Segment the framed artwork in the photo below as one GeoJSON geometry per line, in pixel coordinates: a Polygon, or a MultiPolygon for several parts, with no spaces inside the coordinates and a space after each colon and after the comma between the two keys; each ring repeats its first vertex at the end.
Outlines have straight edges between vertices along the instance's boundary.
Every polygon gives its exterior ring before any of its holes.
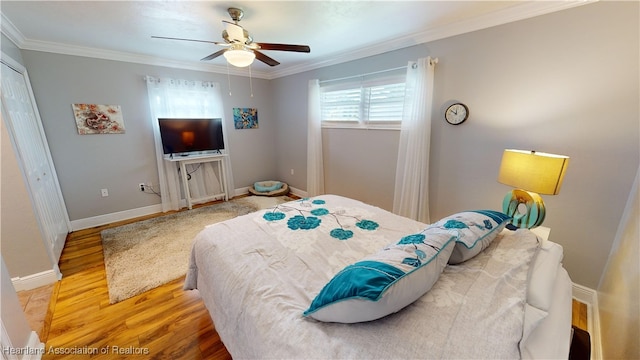
{"type": "Polygon", "coordinates": [[[233,108],[234,127],[237,129],[258,129],[258,120],[257,109],[253,108],[233,108]]]}
{"type": "Polygon", "coordinates": [[[125,129],[121,109],[119,105],[76,104],[72,104],[75,119],[79,135],[92,134],[120,134],[125,133],[125,129]]]}

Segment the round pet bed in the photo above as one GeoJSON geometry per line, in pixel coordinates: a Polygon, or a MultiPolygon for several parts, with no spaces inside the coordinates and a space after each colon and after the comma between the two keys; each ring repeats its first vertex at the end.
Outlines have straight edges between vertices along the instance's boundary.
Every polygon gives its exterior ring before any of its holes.
{"type": "Polygon", "coordinates": [[[262,182],[257,182],[251,187],[249,187],[249,192],[252,194],[262,196],[276,196],[285,195],[289,192],[289,188],[287,183],[276,181],[260,181],[262,182]]]}

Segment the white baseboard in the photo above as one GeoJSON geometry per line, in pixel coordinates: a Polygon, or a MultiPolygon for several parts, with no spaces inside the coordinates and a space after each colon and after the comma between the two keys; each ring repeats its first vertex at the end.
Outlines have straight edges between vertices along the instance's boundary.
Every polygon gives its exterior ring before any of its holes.
{"type": "Polygon", "coordinates": [[[52,269],[42,272],[21,277],[16,277],[11,279],[14,287],[16,291],[31,290],[43,286],[55,283],[59,280],[58,274],[52,269]]]}
{"type": "Polygon", "coordinates": [[[71,221],[72,231],[81,230],[125,220],[157,213],[162,211],[162,204],[158,204],[139,208],[101,215],[93,217],[76,220],[71,221]]]}
{"type": "MultiPolygon", "coordinates": [[[[81,219],[71,221],[72,231],[75,231],[104,225],[120,221],[128,220],[134,218],[162,212],[162,205],[160,204],[112,213],[81,219]]],[[[306,197],[307,193],[306,192],[296,188],[290,187],[291,194],[301,197],[306,197]]],[[[249,194],[248,187],[234,189],[234,194],[237,196],[249,194]]]]}
{"type": "Polygon", "coordinates": [[[587,327],[591,337],[591,359],[602,359],[602,353],[600,331],[600,325],[598,307],[598,300],[597,291],[587,287],[574,283],[572,289],[573,298],[587,305],[587,314],[588,320],[587,327]]]}
{"type": "Polygon", "coordinates": [[[249,192],[249,187],[245,187],[241,188],[236,188],[234,192],[235,196],[239,196],[248,194],[249,192]]]}
{"type": "Polygon", "coordinates": [[[41,359],[42,355],[46,352],[44,350],[46,345],[40,341],[38,334],[33,330],[30,335],[28,344],[27,344],[26,348],[31,350],[29,354],[25,354],[22,358],[22,360],[36,360],[41,359]]]}
{"type": "Polygon", "coordinates": [[[290,187],[290,192],[294,195],[299,197],[304,198],[308,197],[308,193],[305,191],[303,191],[294,187],[290,187]]]}

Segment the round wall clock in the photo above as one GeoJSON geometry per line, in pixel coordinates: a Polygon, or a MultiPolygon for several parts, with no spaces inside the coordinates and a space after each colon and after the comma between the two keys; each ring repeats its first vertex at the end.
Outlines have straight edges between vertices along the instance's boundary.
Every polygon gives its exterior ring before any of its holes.
{"type": "Polygon", "coordinates": [[[445,112],[445,118],[448,123],[454,125],[458,125],[462,123],[467,119],[469,115],[469,111],[467,106],[461,103],[454,103],[447,108],[445,112]]]}

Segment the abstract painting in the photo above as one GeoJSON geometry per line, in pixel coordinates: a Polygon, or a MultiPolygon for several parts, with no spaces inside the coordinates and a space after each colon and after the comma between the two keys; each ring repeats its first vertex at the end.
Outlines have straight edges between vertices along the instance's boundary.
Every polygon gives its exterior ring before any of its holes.
{"type": "Polygon", "coordinates": [[[258,120],[257,109],[253,108],[233,108],[234,127],[237,129],[258,129],[258,120]]]}
{"type": "Polygon", "coordinates": [[[79,135],[92,134],[121,134],[125,132],[121,109],[119,105],[76,104],[72,104],[75,119],[79,135]]]}

